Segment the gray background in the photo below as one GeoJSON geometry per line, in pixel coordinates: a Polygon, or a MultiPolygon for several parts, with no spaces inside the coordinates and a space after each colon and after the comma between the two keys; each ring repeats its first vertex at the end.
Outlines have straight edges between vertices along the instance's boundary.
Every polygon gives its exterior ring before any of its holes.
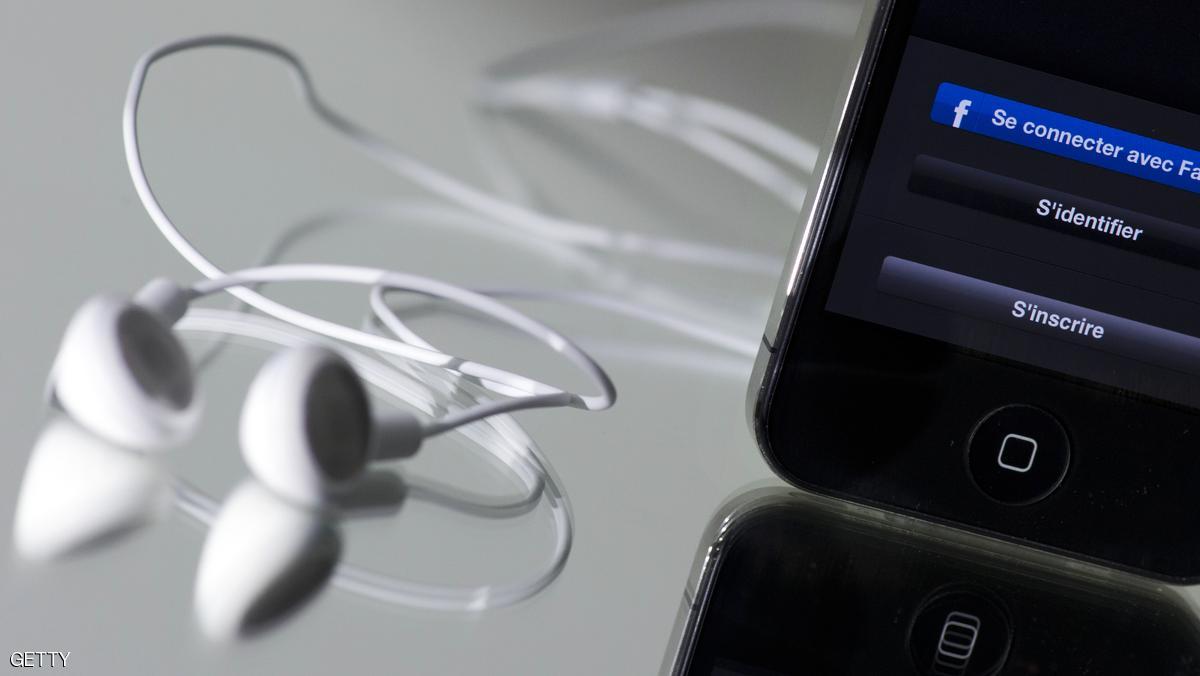
{"type": "MultiPolygon", "coordinates": [[[[0,651],[71,650],[71,668],[88,673],[323,673],[368,669],[402,673],[651,674],[660,666],[701,531],[719,503],[740,487],[769,477],[742,415],[749,362],[633,321],[552,303],[520,306],[597,350],[619,387],[619,404],[608,412],[547,411],[517,417],[553,464],[574,508],[577,538],[565,571],[545,592],[517,606],[470,615],[420,612],[327,589],[287,622],[252,640],[222,646],[204,638],[193,619],[192,586],[204,533],[176,514],[108,545],[46,565],[33,565],[12,553],[12,517],[26,461],[46,415],[40,392],[62,328],[77,304],[97,290],[133,290],[154,274],[189,281],[197,276],[157,235],[131,189],[121,149],[120,108],[130,68],[140,53],[164,40],[204,32],[241,32],[277,40],[301,53],[319,89],[335,107],[432,164],[475,185],[503,190],[481,160],[488,148],[502,151],[545,209],[621,229],[659,231],[784,255],[798,216],[752,184],[672,141],[626,126],[574,119],[522,116],[485,120],[471,111],[470,96],[487,63],[524,48],[585,32],[611,19],[675,3],[640,0],[537,0],[358,2],[63,3],[4,0],[0,6],[0,205],[7,241],[1,252],[7,291],[0,303],[8,335],[0,360],[4,452],[0,457],[0,651]]],[[[223,51],[186,54],[153,70],[143,109],[143,141],[148,170],[169,212],[211,258],[227,268],[250,264],[274,235],[306,214],[337,206],[425,195],[360,155],[313,120],[277,64],[253,55],[223,51]]],[[[859,6],[847,0],[840,23],[814,31],[777,28],[731,30],[563,64],[566,73],[616,75],[731,102],[814,140],[827,128],[859,6]]],[[[544,512],[491,522],[412,502],[395,518],[346,524],[346,559],[408,579],[447,583],[482,583],[518,577],[543,559],[550,541],[544,512]]],[[[522,250],[423,225],[383,223],[313,236],[289,255],[292,260],[346,262],[414,271],[469,285],[587,287],[572,270],[522,250]]],[[[237,405],[264,351],[234,346],[200,380],[209,407],[199,438],[163,458],[172,471],[220,497],[246,476],[236,445],[237,405]]],[[[690,268],[630,264],[631,274],[715,306],[730,329],[757,340],[775,284],[774,275],[740,276],[690,268]]],[[[449,350],[569,384],[583,384],[544,353],[451,316],[420,321],[418,327],[449,350]]],[[[403,469],[405,473],[502,493],[508,486],[447,437],[403,469]]],[[[298,284],[271,292],[327,317],[356,324],[365,308],[360,291],[298,284]]]]}

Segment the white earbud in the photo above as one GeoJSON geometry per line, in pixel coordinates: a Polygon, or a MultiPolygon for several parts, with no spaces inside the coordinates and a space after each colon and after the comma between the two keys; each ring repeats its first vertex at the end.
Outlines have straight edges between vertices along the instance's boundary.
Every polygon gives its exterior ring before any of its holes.
{"type": "Polygon", "coordinates": [[[400,410],[378,417],[373,414],[364,383],[345,357],[328,348],[314,345],[287,349],[272,356],[253,381],[243,406],[240,427],[242,454],[248,466],[263,484],[287,498],[306,504],[319,502],[354,484],[372,460],[408,457],[417,452],[426,433],[416,416],[400,410]]]}
{"type": "MultiPolygon", "coordinates": [[[[582,368],[600,386],[600,394],[581,395],[497,368],[423,347],[311,318],[336,337],[429,365],[451,369],[464,376],[493,384],[515,399],[485,402],[440,420],[420,432],[427,437],[488,416],[520,410],[563,406],[592,410],[608,409],[615,400],[615,390],[605,371],[584,351],[556,331],[484,295],[433,279],[381,269],[344,265],[268,265],[202,281],[186,289],[168,280],[152,280],[133,300],[105,294],[91,299],[76,313],[67,330],[51,376],[52,391],[59,404],[80,423],[109,440],[134,448],[159,448],[186,438],[197,422],[200,408],[189,358],[171,329],[193,300],[228,289],[269,282],[318,281],[349,283],[389,290],[405,290],[455,302],[538,339],[582,368]]],[[[265,371],[262,387],[280,393],[297,384],[307,386],[317,362],[292,357],[280,362],[297,364],[293,367],[276,366],[265,371]]],[[[372,427],[371,439],[414,434],[419,425],[411,417],[397,416],[372,427]]],[[[304,329],[314,328],[305,314],[286,312],[286,320],[304,329]]],[[[307,403],[292,402],[296,426],[304,422],[300,412],[307,403]]],[[[248,403],[247,408],[270,410],[272,396],[259,403],[248,403]]],[[[380,445],[380,452],[395,447],[390,443],[380,445]]],[[[280,413],[262,413],[266,420],[280,413]]],[[[346,361],[333,357],[347,369],[346,361]]],[[[290,434],[301,435],[298,426],[290,434]]],[[[261,435],[271,439],[275,431],[261,435]]],[[[329,475],[337,482],[338,471],[329,475]]]]}
{"type": "MultiPolygon", "coordinates": [[[[245,461],[264,484],[280,494],[305,504],[347,494],[370,460],[407,457],[415,453],[424,439],[494,415],[538,408],[565,407],[602,411],[614,404],[616,392],[608,375],[587,353],[553,329],[486,296],[438,280],[386,270],[344,265],[267,265],[200,282],[186,288],[164,279],[152,281],[132,299],[105,294],[87,301],[70,322],[51,376],[52,393],[63,409],[78,422],[104,438],[132,448],[154,449],[182,441],[193,431],[200,413],[192,366],[172,328],[193,300],[228,289],[269,282],[316,281],[351,283],[373,288],[380,297],[384,291],[408,291],[455,302],[529,335],[567,358],[593,379],[601,392],[584,396],[497,368],[440,352],[418,339],[413,344],[316,320],[375,349],[453,371],[507,396],[450,412],[424,425],[411,414],[399,411],[375,419],[362,381],[347,360],[329,348],[314,346],[294,348],[273,356],[256,378],[244,403],[240,434],[245,461]]],[[[307,315],[285,313],[294,324],[308,329],[307,315]]]]}
{"type": "Polygon", "coordinates": [[[188,293],[167,280],[153,280],[132,299],[114,294],[102,294],[89,299],[75,314],[67,327],[53,367],[49,387],[53,399],[79,423],[117,445],[145,450],[159,449],[185,439],[198,423],[201,406],[188,356],[170,327],[187,309],[188,293]]]}

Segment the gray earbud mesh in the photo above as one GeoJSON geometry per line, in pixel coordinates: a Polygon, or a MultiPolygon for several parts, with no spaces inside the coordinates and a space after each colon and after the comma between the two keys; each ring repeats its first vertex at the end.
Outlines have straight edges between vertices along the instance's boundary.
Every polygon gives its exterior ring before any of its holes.
{"type": "Polygon", "coordinates": [[[148,396],[167,402],[176,409],[184,409],[191,404],[194,394],[194,384],[190,364],[185,350],[169,328],[147,310],[134,306],[123,311],[117,321],[117,335],[122,357],[134,379],[148,396]]]}
{"type": "Polygon", "coordinates": [[[365,389],[357,375],[347,363],[339,359],[324,364],[314,373],[307,392],[305,404],[305,432],[316,461],[331,480],[344,480],[353,476],[366,465],[371,431],[371,421],[369,403],[365,389]]]}

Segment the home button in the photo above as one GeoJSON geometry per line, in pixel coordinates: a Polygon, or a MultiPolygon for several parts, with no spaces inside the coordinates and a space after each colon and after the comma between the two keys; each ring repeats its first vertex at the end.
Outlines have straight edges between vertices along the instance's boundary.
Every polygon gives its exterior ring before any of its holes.
{"type": "Polygon", "coordinates": [[[1009,505],[1028,505],[1049,496],[1062,482],[1070,463],[1070,447],[1066,431],[1054,416],[1040,408],[1028,405],[1009,405],[990,412],[975,426],[968,445],[967,462],[969,473],[979,489],[994,500],[1009,505]]]}

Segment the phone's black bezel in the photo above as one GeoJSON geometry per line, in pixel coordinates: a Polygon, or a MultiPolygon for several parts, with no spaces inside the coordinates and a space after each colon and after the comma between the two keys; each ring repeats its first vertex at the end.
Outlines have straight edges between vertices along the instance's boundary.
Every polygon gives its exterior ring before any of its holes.
{"type": "MultiPolygon", "coordinates": [[[[1193,486],[1200,485],[1200,417],[1190,409],[830,312],[825,308],[848,229],[905,46],[914,25],[919,3],[901,0],[892,7],[875,54],[862,75],[866,86],[847,126],[848,143],[827,187],[832,196],[828,215],[816,225],[815,254],[799,288],[789,302],[756,408],[755,423],[764,455],[781,476],[795,485],[986,532],[1174,581],[1200,581],[1200,539],[1182,535],[1200,532],[1200,510],[1191,509],[1193,486]],[[974,488],[962,459],[972,427],[990,410],[1018,402],[1048,409],[1065,422],[1075,458],[1063,484],[1046,501],[1018,508],[995,503],[974,488]]],[[[1025,63],[1037,56],[1034,48],[1026,45],[1025,63]]]]}

